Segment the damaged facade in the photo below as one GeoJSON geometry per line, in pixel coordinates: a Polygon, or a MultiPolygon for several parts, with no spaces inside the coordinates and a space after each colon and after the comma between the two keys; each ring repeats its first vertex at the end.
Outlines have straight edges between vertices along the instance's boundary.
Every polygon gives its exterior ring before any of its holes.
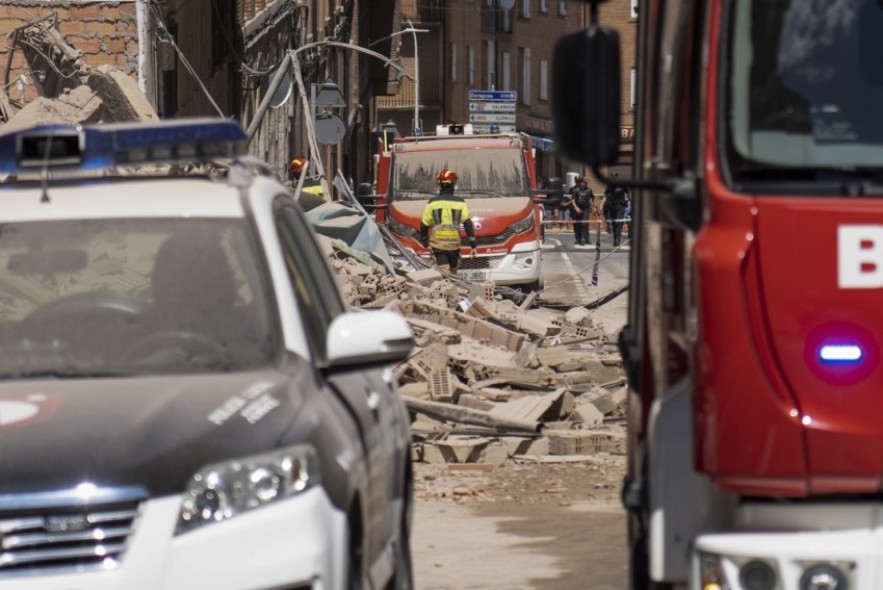
{"type": "MultiPolygon", "coordinates": [[[[4,91],[0,100],[0,123],[6,123],[37,98],[66,102],[55,115],[69,123],[115,120],[94,112],[79,112],[78,107],[89,102],[82,91],[71,99],[68,95],[81,85],[84,74],[101,68],[128,76],[137,86],[152,111],[146,118],[214,116],[237,119],[247,128],[257,116],[261,118],[248,149],[284,175],[292,155],[308,151],[303,108],[300,100],[282,100],[260,113],[270,81],[288,51],[321,41],[367,45],[369,40],[391,35],[398,20],[400,0],[115,0],[0,0],[0,31],[7,43],[0,42],[0,58],[5,65],[4,91]]],[[[396,91],[387,64],[347,49],[325,45],[304,51],[300,57],[301,73],[306,87],[332,80],[339,87],[349,106],[338,113],[347,124],[347,136],[335,145],[321,147],[326,170],[363,170],[364,181],[370,173],[370,130],[376,128],[374,98],[396,91]]],[[[289,80],[280,97],[296,95],[289,80]]],[[[393,47],[380,45],[372,49],[390,56],[393,47]]]]}

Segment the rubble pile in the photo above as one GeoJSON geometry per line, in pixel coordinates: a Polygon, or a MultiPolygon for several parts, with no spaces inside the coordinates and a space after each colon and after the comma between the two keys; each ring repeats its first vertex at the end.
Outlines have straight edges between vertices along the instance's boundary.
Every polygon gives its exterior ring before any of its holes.
{"type": "Polygon", "coordinates": [[[11,52],[20,51],[24,56],[40,96],[25,105],[12,100],[6,89],[11,86],[8,79],[0,92],[0,122],[6,131],[23,129],[42,124],[89,124],[125,121],[158,121],[157,114],[135,80],[118,68],[108,65],[93,67],[86,63],[83,52],[67,43],[57,29],[58,21],[54,13],[15,29],[11,34],[11,52]]]}
{"type": "Polygon", "coordinates": [[[460,285],[433,268],[390,275],[379,265],[366,264],[349,256],[346,248],[331,248],[330,259],[348,303],[361,308],[385,308],[403,313],[415,334],[416,346],[410,358],[395,368],[400,390],[412,415],[413,453],[415,460],[430,463],[481,463],[499,465],[508,460],[555,462],[575,461],[600,453],[623,453],[625,444],[624,407],[626,392],[621,359],[612,337],[593,321],[593,313],[580,306],[564,311],[537,306],[535,293],[518,303],[496,296],[493,283],[460,285]]]}

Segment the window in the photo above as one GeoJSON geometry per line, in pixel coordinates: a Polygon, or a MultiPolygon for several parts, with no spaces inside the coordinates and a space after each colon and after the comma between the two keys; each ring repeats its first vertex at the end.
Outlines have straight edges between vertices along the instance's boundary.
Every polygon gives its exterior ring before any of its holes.
{"type": "Polygon", "coordinates": [[[539,0],[539,12],[544,14],[548,12],[548,0],[539,0]]]}
{"type": "Polygon", "coordinates": [[[451,67],[450,78],[453,82],[457,80],[457,44],[451,44],[451,67]]]}
{"type": "Polygon", "coordinates": [[[639,0],[630,0],[631,7],[630,8],[630,17],[635,20],[638,16],[638,12],[639,0]]]}
{"type": "Polygon", "coordinates": [[[566,16],[567,14],[567,1],[565,0],[559,0],[558,7],[558,14],[561,16],[566,16]]]}
{"type": "Polygon", "coordinates": [[[475,75],[474,52],[472,46],[467,46],[466,50],[467,54],[467,65],[468,69],[467,78],[467,82],[469,87],[474,87],[475,83],[475,75]]]}
{"type": "Polygon", "coordinates": [[[636,68],[632,67],[630,71],[630,105],[632,110],[634,110],[636,105],[636,94],[637,90],[636,85],[636,68]]]}
{"type": "Polygon", "coordinates": [[[530,18],[531,14],[530,13],[530,8],[531,0],[522,0],[522,12],[521,16],[524,18],[530,18]]]}
{"type": "Polygon", "coordinates": [[[522,103],[526,105],[531,105],[531,48],[522,48],[522,103]]]}
{"type": "Polygon", "coordinates": [[[510,56],[509,52],[503,52],[501,57],[502,79],[502,90],[511,90],[511,74],[510,76],[511,69],[510,56]]]}
{"type": "Polygon", "coordinates": [[[548,94],[548,61],[544,59],[539,61],[539,100],[546,101],[549,99],[548,94]]]}
{"type": "Polygon", "coordinates": [[[492,40],[485,42],[485,56],[486,61],[485,65],[486,77],[486,84],[485,88],[492,89],[496,88],[496,59],[495,42],[492,40]]]}

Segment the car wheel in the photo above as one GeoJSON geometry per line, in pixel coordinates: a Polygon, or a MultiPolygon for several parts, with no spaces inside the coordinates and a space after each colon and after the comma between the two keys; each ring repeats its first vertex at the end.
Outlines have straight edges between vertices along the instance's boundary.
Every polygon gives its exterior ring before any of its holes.
{"type": "Polygon", "coordinates": [[[364,557],[361,513],[357,505],[350,511],[349,524],[349,540],[346,585],[347,590],[363,590],[367,587],[364,581],[364,557]]]}
{"type": "Polygon", "coordinates": [[[541,291],[541,284],[540,280],[538,280],[533,282],[522,285],[521,290],[526,293],[541,291]]]}
{"type": "Polygon", "coordinates": [[[413,574],[413,563],[410,542],[410,534],[413,515],[413,487],[408,483],[403,503],[403,512],[401,520],[401,527],[398,538],[394,545],[395,568],[392,577],[386,586],[385,590],[410,590],[414,589],[413,574]]]}

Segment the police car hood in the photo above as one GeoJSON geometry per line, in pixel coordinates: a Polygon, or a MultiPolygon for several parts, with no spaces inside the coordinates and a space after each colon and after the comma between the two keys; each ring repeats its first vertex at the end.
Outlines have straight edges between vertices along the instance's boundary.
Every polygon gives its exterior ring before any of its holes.
{"type": "Polygon", "coordinates": [[[883,475],[883,400],[883,366],[881,360],[883,313],[883,216],[878,199],[757,198],[755,221],[757,229],[755,244],[759,271],[758,304],[751,309],[753,326],[766,326],[766,330],[754,332],[771,346],[782,382],[797,404],[807,447],[807,464],[812,478],[829,478],[833,483],[840,478],[866,478],[871,486],[883,475]]]}
{"type": "Polygon", "coordinates": [[[86,481],[101,486],[141,486],[154,495],[181,493],[192,474],[207,464],[272,449],[292,425],[304,403],[303,390],[312,385],[274,371],[231,374],[100,379],[67,379],[0,382],[0,494],[70,489],[86,481]]]}
{"type": "MultiPolygon", "coordinates": [[[[502,232],[510,225],[522,220],[532,212],[532,202],[530,197],[473,198],[467,197],[465,200],[469,210],[470,217],[475,225],[475,232],[477,236],[488,235],[495,235],[502,232]]],[[[419,227],[423,211],[429,199],[416,201],[393,201],[391,205],[391,212],[396,219],[413,227],[419,227]]]]}

